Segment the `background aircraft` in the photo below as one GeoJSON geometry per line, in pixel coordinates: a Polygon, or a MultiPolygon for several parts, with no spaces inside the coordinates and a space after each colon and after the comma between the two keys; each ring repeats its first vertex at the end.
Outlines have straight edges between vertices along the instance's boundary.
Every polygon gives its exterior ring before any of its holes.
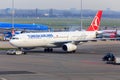
{"type": "MultiPolygon", "coordinates": [[[[48,30],[48,26],[39,24],[14,24],[14,29],[19,29],[32,30],[48,30]]],[[[5,22],[0,22],[0,28],[5,29],[11,29],[13,26],[13,24],[5,22]]]]}
{"type": "Polygon", "coordinates": [[[4,40],[10,40],[10,39],[13,35],[21,33],[27,31],[32,31],[30,30],[34,31],[38,30],[36,31],[48,31],[49,27],[48,29],[48,26],[39,24],[14,24],[14,25],[10,23],[4,22],[0,22],[0,29],[6,30],[7,29],[9,30],[5,31],[0,31],[3,32],[4,36],[4,40]],[[13,28],[13,26],[14,26],[14,27],[13,28]]]}
{"type": "Polygon", "coordinates": [[[97,38],[105,38],[108,39],[106,38],[110,39],[109,38],[113,39],[118,38],[120,37],[120,30],[116,30],[118,29],[114,30],[103,30],[99,31],[99,35],[98,33],[97,38]]]}

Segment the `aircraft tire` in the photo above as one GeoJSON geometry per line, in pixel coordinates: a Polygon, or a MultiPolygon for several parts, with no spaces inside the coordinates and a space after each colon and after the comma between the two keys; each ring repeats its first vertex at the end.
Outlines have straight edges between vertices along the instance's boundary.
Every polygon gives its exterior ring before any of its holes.
{"type": "Polygon", "coordinates": [[[53,52],[53,49],[51,48],[46,48],[45,47],[44,52],[53,52]]]}

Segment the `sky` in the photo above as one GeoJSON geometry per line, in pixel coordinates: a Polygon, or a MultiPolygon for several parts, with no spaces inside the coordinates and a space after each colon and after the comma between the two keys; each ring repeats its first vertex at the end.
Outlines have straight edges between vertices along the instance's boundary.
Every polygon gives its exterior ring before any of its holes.
{"type": "MultiPolygon", "coordinates": [[[[73,8],[80,9],[81,7],[81,0],[0,0],[0,9],[11,8],[12,6],[12,1],[14,1],[14,4],[15,8],[20,9],[36,9],[34,8],[43,9],[52,9],[50,8],[57,9],[68,9],[73,8]]],[[[120,11],[120,0],[82,0],[82,5],[83,9],[88,9],[97,10],[101,9],[104,10],[109,9],[117,11],[120,11]]]]}

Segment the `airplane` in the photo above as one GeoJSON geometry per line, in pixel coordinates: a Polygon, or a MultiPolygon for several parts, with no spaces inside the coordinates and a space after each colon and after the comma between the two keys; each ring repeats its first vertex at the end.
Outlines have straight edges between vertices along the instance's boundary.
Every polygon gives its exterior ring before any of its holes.
{"type": "Polygon", "coordinates": [[[120,40],[120,30],[116,30],[118,29],[114,30],[104,30],[98,31],[98,35],[95,37],[100,39],[101,37],[101,40],[106,40],[104,41],[109,40],[120,40]]]}
{"type": "Polygon", "coordinates": [[[116,38],[117,37],[116,34],[117,36],[117,31],[115,30],[102,30],[98,31],[98,33],[97,38],[116,38]]]}
{"type": "Polygon", "coordinates": [[[102,33],[103,38],[116,38],[117,36],[117,30],[103,30],[102,33]]]}
{"type": "Polygon", "coordinates": [[[17,47],[17,48],[21,49],[21,52],[22,53],[24,53],[24,51],[22,51],[22,49],[30,49],[38,47],[40,47],[44,48],[44,52],[52,52],[53,50],[53,48],[61,48],[65,51],[68,52],[72,52],[72,53],[76,52],[77,48],[77,46],[80,42],[84,42],[94,40],[96,38],[96,34],[99,29],[101,17],[102,15],[102,10],[99,10],[96,14],[96,15],[93,20],[91,24],[86,31],[76,31],[60,32],[44,32],[40,33],[42,32],[30,33],[24,33],[13,36],[11,40],[9,41],[12,45],[17,47]]]}

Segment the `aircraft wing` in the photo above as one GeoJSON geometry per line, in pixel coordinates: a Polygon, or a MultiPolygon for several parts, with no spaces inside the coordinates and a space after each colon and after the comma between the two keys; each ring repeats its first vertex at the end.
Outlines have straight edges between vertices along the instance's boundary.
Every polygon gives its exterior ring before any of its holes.
{"type": "Polygon", "coordinates": [[[62,41],[64,42],[60,41],[62,42],[58,42],[50,43],[58,46],[62,46],[62,45],[67,43],[71,43],[71,41],[62,41]]]}
{"type": "Polygon", "coordinates": [[[92,41],[97,41],[97,39],[93,39],[89,40],[84,40],[72,41],[64,41],[51,43],[52,44],[61,46],[68,43],[72,43],[77,45],[78,44],[81,42],[85,42],[92,41]]]}

